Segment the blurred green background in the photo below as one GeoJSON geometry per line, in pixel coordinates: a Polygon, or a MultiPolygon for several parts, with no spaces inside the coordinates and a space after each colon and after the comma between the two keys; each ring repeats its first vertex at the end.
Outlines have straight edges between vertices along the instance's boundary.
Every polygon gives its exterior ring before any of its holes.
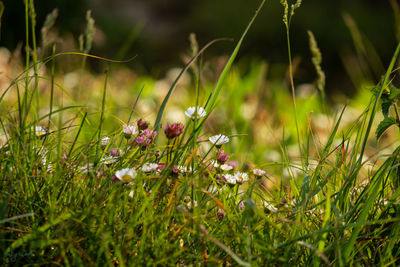
{"type": "MultiPolygon", "coordinates": [[[[85,18],[86,11],[90,9],[95,20],[97,29],[91,53],[109,58],[120,59],[138,55],[134,61],[127,65],[139,74],[148,74],[156,78],[162,77],[172,67],[182,66],[182,54],[189,54],[190,45],[188,37],[191,32],[196,34],[200,46],[216,38],[227,37],[237,41],[260,1],[228,0],[213,1],[209,0],[195,0],[191,1],[175,0],[39,0],[35,2],[37,14],[38,32],[45,18],[54,8],[58,8],[59,14],[56,24],[57,34],[64,41],[58,48],[67,50],[76,49],[78,36],[84,31],[86,23],[85,18]]],[[[375,0],[337,0],[333,1],[305,0],[295,14],[291,27],[291,40],[294,58],[298,60],[299,68],[295,75],[296,83],[308,83],[316,79],[308,46],[307,30],[311,30],[315,35],[323,56],[322,67],[327,75],[326,89],[330,95],[338,91],[348,96],[354,95],[358,86],[356,77],[349,77],[348,70],[352,60],[360,60],[355,49],[352,37],[343,17],[346,14],[350,15],[360,31],[363,38],[367,38],[379,56],[373,67],[377,71],[371,75],[371,82],[378,82],[380,69],[387,65],[396,45],[396,27],[393,5],[397,1],[375,0]]],[[[271,0],[266,3],[260,16],[247,37],[239,54],[240,64],[246,68],[254,58],[264,60],[271,66],[268,76],[272,79],[282,76],[286,71],[287,57],[285,30],[282,21],[283,9],[278,0],[271,0]]],[[[13,52],[24,40],[24,8],[22,0],[4,0],[5,10],[2,21],[0,45],[5,46],[13,52]]],[[[236,42],[222,42],[215,45],[205,53],[208,58],[229,54],[236,42]]],[[[90,61],[91,70],[100,70],[102,62],[90,61]]]]}

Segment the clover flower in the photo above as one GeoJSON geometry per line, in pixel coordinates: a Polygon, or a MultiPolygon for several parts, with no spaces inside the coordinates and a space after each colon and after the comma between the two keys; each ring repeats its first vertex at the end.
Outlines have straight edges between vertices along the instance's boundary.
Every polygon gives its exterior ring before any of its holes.
{"type": "Polygon", "coordinates": [[[137,125],[140,131],[146,130],[148,128],[149,124],[148,122],[144,121],[140,118],[137,122],[137,125]]]}
{"type": "Polygon", "coordinates": [[[166,165],[165,163],[158,163],[158,166],[156,171],[157,173],[161,173],[164,169],[166,165]]]}
{"type": "Polygon", "coordinates": [[[219,209],[217,212],[217,216],[220,221],[226,216],[226,212],[222,209],[219,209]]]}
{"type": "Polygon", "coordinates": [[[171,170],[171,174],[174,175],[180,174],[178,173],[180,172],[179,169],[177,165],[174,165],[171,170]]]}
{"type": "Polygon", "coordinates": [[[116,171],[114,176],[115,180],[120,181],[127,181],[131,180],[135,178],[137,174],[136,170],[133,168],[126,168],[116,171]]]}
{"type": "Polygon", "coordinates": [[[177,123],[171,124],[167,123],[167,125],[164,131],[165,134],[168,139],[172,139],[179,136],[183,132],[184,126],[182,123],[177,123]]]}
{"type": "Polygon", "coordinates": [[[156,163],[146,163],[148,164],[143,164],[142,169],[141,167],[142,172],[149,172],[156,171],[158,167],[158,164],[156,163]]]}
{"type": "Polygon", "coordinates": [[[134,125],[123,125],[123,132],[124,136],[128,139],[132,136],[137,134],[138,132],[137,127],[134,125]]]}
{"type": "Polygon", "coordinates": [[[259,169],[253,169],[253,174],[256,176],[261,177],[265,175],[267,173],[263,170],[259,169]]]}
{"type": "Polygon", "coordinates": [[[115,157],[116,157],[116,158],[120,156],[120,152],[119,149],[115,148],[117,149],[112,149],[108,152],[110,152],[110,156],[115,157]]]}
{"type": "Polygon", "coordinates": [[[203,107],[190,107],[184,112],[186,116],[193,120],[197,118],[198,119],[202,118],[203,117],[207,114],[203,107]]]}
{"type": "Polygon", "coordinates": [[[236,172],[234,176],[236,180],[236,181],[238,184],[242,184],[248,180],[248,174],[243,172],[236,172]]]}
{"type": "Polygon", "coordinates": [[[214,144],[217,148],[221,147],[222,145],[229,142],[229,138],[226,136],[221,134],[217,134],[219,135],[216,135],[209,137],[209,141],[214,144]]]}
{"type": "Polygon", "coordinates": [[[158,132],[149,129],[145,129],[141,134],[140,136],[136,137],[136,139],[135,140],[138,145],[142,147],[146,147],[150,145],[150,144],[154,139],[157,133],[158,132]]]}
{"type": "Polygon", "coordinates": [[[245,205],[243,201],[241,201],[238,205],[237,210],[240,211],[245,209],[245,205]]]}
{"type": "Polygon", "coordinates": [[[216,152],[217,157],[217,161],[222,164],[226,162],[229,158],[229,154],[225,154],[224,151],[225,150],[221,150],[216,152]]]}

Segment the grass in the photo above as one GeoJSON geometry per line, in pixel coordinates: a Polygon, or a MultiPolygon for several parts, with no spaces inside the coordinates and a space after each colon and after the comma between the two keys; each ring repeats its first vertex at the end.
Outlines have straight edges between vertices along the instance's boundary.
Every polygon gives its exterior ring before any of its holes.
{"type": "MultiPolygon", "coordinates": [[[[310,45],[318,78],[315,85],[308,85],[302,97],[301,88],[295,86],[290,44],[290,23],[295,9],[300,8],[301,0],[291,7],[283,0],[289,57],[289,84],[284,79],[267,81],[269,64],[261,61],[252,62],[247,72],[233,65],[242,41],[265,1],[260,6],[216,79],[212,79],[217,61],[205,62],[202,56],[213,41],[198,51],[196,41],[192,38],[192,59],[170,79],[156,81],[150,77],[131,78],[133,74],[109,61],[106,73],[95,75],[85,71],[86,59],[94,57],[105,62],[102,58],[89,55],[91,44],[80,41],[87,48],[81,53],[56,53],[56,43],[50,43],[40,51],[51,51],[49,56],[40,58],[36,48],[34,1],[25,1],[27,50],[25,65],[2,93],[0,101],[2,141],[1,152],[0,248],[2,265],[132,266],[145,265],[239,265],[243,266],[296,265],[399,265],[399,155],[397,102],[400,90],[391,84],[399,51],[398,46],[382,80],[372,90],[367,99],[365,92],[348,107],[332,107],[325,104],[324,79],[316,38],[310,32],[310,45]],[[63,74],[60,67],[67,56],[83,59],[74,72],[63,74]],[[188,119],[184,112],[190,106],[205,108],[205,114],[188,119]],[[222,144],[209,142],[208,138],[220,133],[229,137],[229,142],[222,144]],[[371,133],[375,128],[379,143],[371,133]],[[294,111],[286,105],[293,102],[294,111]],[[130,124],[130,133],[124,128],[130,124]]],[[[80,39],[90,43],[94,22],[88,12],[88,28],[80,39]]]]}

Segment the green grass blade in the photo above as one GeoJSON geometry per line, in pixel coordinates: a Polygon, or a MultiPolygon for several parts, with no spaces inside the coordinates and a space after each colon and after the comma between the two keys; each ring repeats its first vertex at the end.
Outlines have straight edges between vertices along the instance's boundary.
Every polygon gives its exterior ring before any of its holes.
{"type": "MultiPolygon", "coordinates": [[[[165,97],[161,105],[154,124],[154,130],[157,131],[160,125],[162,117],[168,101],[176,85],[181,77],[188,69],[197,58],[209,47],[216,42],[225,40],[227,39],[217,39],[212,41],[207,44],[193,57],[191,59],[185,66],[181,71],[175,80],[172,84],[165,97]]],[[[158,136],[157,134],[156,139],[156,141],[158,136]]]]}
{"type": "Polygon", "coordinates": [[[228,61],[219,77],[217,84],[215,88],[212,93],[211,97],[205,108],[207,114],[211,112],[214,107],[222,88],[231,68],[240,48],[243,41],[253,23],[258,15],[266,0],[263,0],[255,12],[255,13],[250,22],[247,26],[244,32],[238,42],[235,48],[228,61]]]}

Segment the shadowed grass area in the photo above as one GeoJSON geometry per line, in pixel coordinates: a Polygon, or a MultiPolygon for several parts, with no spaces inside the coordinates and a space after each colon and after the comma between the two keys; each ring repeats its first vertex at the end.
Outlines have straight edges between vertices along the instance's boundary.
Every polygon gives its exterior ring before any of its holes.
{"type": "Polygon", "coordinates": [[[56,53],[56,42],[40,49],[53,51],[48,58],[40,58],[36,48],[34,0],[25,0],[27,51],[25,65],[15,64],[14,78],[8,81],[3,78],[0,102],[1,147],[0,166],[0,248],[2,265],[11,266],[36,264],[77,266],[98,265],[130,266],[153,265],[238,265],[242,266],[297,265],[397,265],[399,261],[399,146],[397,128],[399,121],[397,103],[400,90],[390,82],[397,71],[395,64],[400,50],[398,46],[381,82],[347,106],[331,106],[326,103],[324,73],[321,67],[322,58],[315,36],[310,32],[310,46],[317,75],[316,84],[296,85],[294,80],[295,62],[291,57],[290,36],[290,21],[301,0],[292,5],[282,0],[287,35],[289,58],[288,76],[280,79],[269,79],[270,64],[255,59],[246,70],[233,64],[244,37],[263,6],[263,0],[229,58],[205,60],[193,36],[191,57],[181,70],[172,70],[165,79],[157,81],[150,77],[138,77],[112,60],[103,74],[91,74],[85,67],[87,59],[108,60],[88,54],[94,22],[88,12],[87,18],[90,26],[81,38],[83,53],[56,53]],[[82,57],[81,67],[65,74],[61,69],[67,57],[82,57]]]}

